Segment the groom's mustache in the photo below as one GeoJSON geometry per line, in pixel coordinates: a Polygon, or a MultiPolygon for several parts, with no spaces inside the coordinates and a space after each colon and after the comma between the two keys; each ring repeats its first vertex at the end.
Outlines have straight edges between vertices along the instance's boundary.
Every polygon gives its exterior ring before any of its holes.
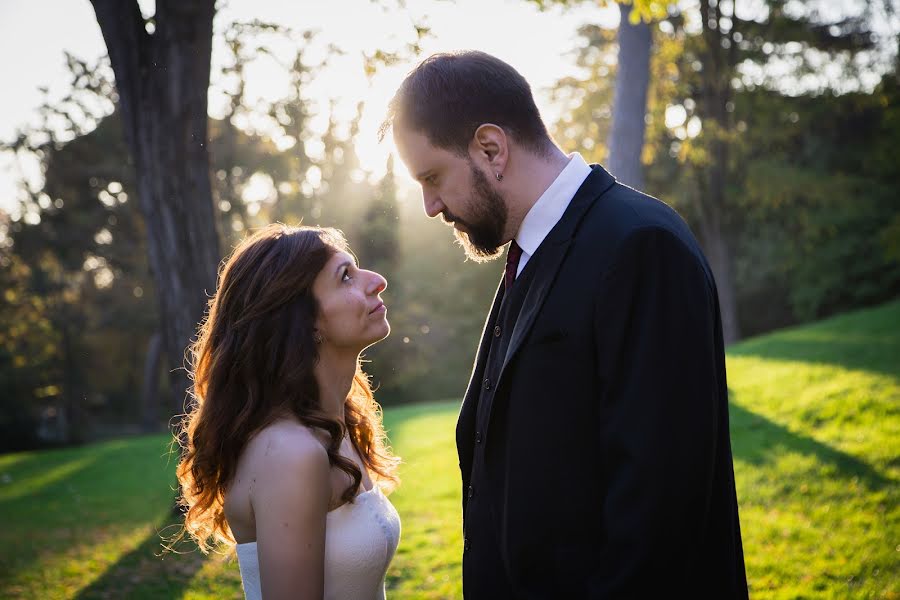
{"type": "Polygon", "coordinates": [[[465,226],[465,222],[459,221],[461,220],[446,209],[440,213],[441,218],[444,223],[448,225],[452,225],[458,222],[465,226]]]}

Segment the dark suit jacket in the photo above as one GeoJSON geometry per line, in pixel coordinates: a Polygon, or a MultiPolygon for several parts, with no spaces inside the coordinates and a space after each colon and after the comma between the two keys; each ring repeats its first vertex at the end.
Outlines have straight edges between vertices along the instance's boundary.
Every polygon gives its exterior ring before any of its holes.
{"type": "Polygon", "coordinates": [[[456,434],[462,476],[465,535],[487,538],[495,545],[498,563],[487,570],[463,566],[466,598],[747,598],[747,590],[730,445],[724,348],[714,276],[686,223],[667,205],[616,182],[603,168],[595,166],[564,214],[531,259],[539,261],[498,375],[486,424],[476,422],[477,405],[495,318],[503,292],[502,282],[484,330],[472,377],[460,412],[456,434]],[[481,510],[475,523],[465,516],[475,453],[483,452],[478,472],[479,502],[487,502],[490,511],[481,510]]]}

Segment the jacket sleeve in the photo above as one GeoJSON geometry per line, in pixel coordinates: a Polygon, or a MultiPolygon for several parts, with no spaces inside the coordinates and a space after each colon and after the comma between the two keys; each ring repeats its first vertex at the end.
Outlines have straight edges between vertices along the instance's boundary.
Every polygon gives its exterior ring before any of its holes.
{"type": "Polygon", "coordinates": [[[601,278],[595,302],[594,333],[597,350],[597,371],[603,385],[598,425],[599,475],[606,493],[600,506],[602,535],[596,550],[596,569],[590,577],[590,597],[603,598],[665,597],[665,590],[678,590],[697,558],[707,521],[714,468],[719,388],[715,338],[719,334],[715,286],[703,259],[675,234],[663,228],[645,228],[632,233],[621,245],[613,267],[601,278]]]}

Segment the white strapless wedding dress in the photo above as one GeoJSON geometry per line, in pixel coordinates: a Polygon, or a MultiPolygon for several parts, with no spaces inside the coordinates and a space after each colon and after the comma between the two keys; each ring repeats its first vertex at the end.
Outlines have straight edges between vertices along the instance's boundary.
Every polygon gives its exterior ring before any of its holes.
{"type": "MultiPolygon", "coordinates": [[[[324,587],[324,599],[329,600],[384,600],[386,571],[399,543],[401,527],[398,513],[378,486],[374,485],[372,489],[358,494],[353,502],[341,505],[327,514],[326,528],[324,587]]],[[[256,542],[237,544],[236,548],[246,600],[262,600],[256,542]]]]}

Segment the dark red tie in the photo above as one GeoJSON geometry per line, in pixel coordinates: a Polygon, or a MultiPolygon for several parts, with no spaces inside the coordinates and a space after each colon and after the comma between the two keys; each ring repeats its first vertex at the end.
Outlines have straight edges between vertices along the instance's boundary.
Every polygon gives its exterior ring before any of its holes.
{"type": "Polygon", "coordinates": [[[512,286],[515,280],[519,261],[523,252],[521,248],[514,239],[510,243],[506,259],[505,278],[504,277],[505,287],[507,290],[512,286]]]}

